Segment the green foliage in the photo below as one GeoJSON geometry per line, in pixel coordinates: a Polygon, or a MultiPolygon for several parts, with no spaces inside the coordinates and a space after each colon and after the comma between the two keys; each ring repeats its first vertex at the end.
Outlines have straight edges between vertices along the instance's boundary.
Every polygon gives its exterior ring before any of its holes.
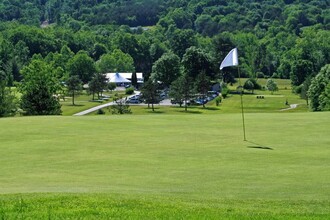
{"type": "Polygon", "coordinates": [[[6,72],[0,71],[0,117],[12,116],[15,115],[17,107],[16,108],[15,98],[14,93],[13,95],[10,89],[11,88],[7,88],[7,83],[8,81],[5,73],[6,72]]]}
{"type": "Polygon", "coordinates": [[[216,106],[219,106],[222,101],[222,97],[221,96],[217,96],[215,100],[216,102],[216,106]]]}
{"type": "MultiPolygon", "coordinates": [[[[54,65],[62,81],[66,80],[69,75],[78,75],[85,84],[90,81],[95,72],[143,72],[145,80],[149,78],[158,59],[165,53],[172,51],[182,60],[188,48],[194,46],[200,50],[206,51],[211,67],[211,71],[205,70],[208,76],[220,78],[227,83],[233,83],[237,73],[236,68],[229,68],[219,71],[217,67],[221,61],[232,48],[238,47],[241,76],[256,77],[262,74],[266,77],[291,78],[294,86],[300,86],[308,76],[314,77],[324,65],[330,63],[329,2],[317,0],[309,1],[249,1],[245,0],[219,1],[190,1],[140,0],[124,1],[120,0],[108,1],[70,1],[66,0],[38,1],[4,1],[0,3],[0,69],[6,72],[10,85],[22,79],[21,70],[28,65],[34,55],[54,65]],[[83,56],[80,51],[85,51],[83,56]]],[[[202,60],[196,59],[194,69],[200,69],[199,64],[202,60]]],[[[202,71],[198,70],[190,76],[194,77],[202,71]]]]}
{"type": "Polygon", "coordinates": [[[321,70],[316,76],[316,77],[312,79],[311,84],[308,91],[308,96],[310,100],[310,110],[315,111],[330,110],[330,98],[329,94],[330,74],[330,66],[329,64],[325,66],[321,69],[321,70]]]}
{"type": "Polygon", "coordinates": [[[169,96],[172,98],[181,105],[181,103],[183,103],[185,107],[185,111],[187,111],[188,103],[188,102],[193,95],[194,86],[192,78],[187,75],[188,74],[182,74],[178,79],[173,82],[172,83],[170,89],[169,96]]]}
{"type": "Polygon", "coordinates": [[[134,88],[132,87],[127,88],[125,89],[125,93],[126,95],[130,95],[134,94],[134,88]]]}
{"type": "Polygon", "coordinates": [[[181,69],[180,63],[180,59],[178,56],[171,52],[162,55],[162,57],[157,60],[154,64],[152,69],[152,73],[151,77],[153,80],[162,82],[166,87],[170,87],[169,86],[173,81],[179,77],[180,73],[180,67],[181,69]]]}
{"type": "Polygon", "coordinates": [[[271,93],[272,94],[276,91],[278,91],[278,87],[276,82],[272,79],[268,79],[266,85],[267,91],[268,89],[271,93]]]}
{"type": "Polygon", "coordinates": [[[95,73],[92,79],[91,80],[88,84],[88,89],[91,94],[93,94],[93,101],[94,99],[94,95],[96,92],[99,100],[100,98],[100,97],[105,89],[107,89],[108,85],[108,79],[107,79],[105,74],[99,73],[95,73]]]}
{"type": "Polygon", "coordinates": [[[83,51],[78,52],[73,58],[69,60],[68,65],[68,69],[70,73],[71,76],[76,75],[81,79],[83,83],[85,83],[89,82],[92,78],[93,74],[95,74],[96,71],[93,59],[90,57],[89,57],[87,53],[83,51]]]}
{"type": "Polygon", "coordinates": [[[117,85],[115,84],[117,83],[112,82],[108,83],[108,88],[110,91],[114,91],[112,90],[116,89],[117,85]]]}
{"type": "Polygon", "coordinates": [[[80,94],[79,93],[82,89],[82,82],[77,75],[72,75],[66,82],[66,84],[68,92],[72,97],[72,105],[75,105],[74,100],[76,95],[80,94]]]}
{"type": "MultiPolygon", "coordinates": [[[[203,100],[206,99],[208,91],[209,91],[211,86],[210,79],[206,74],[203,70],[196,78],[195,85],[194,84],[196,92],[198,93],[203,100]]],[[[203,101],[203,106],[205,109],[205,104],[203,101]]]]}
{"type": "Polygon", "coordinates": [[[245,82],[243,86],[244,89],[249,90],[250,90],[252,94],[255,88],[254,87],[254,83],[249,79],[246,81],[245,82]]]}
{"type": "Polygon", "coordinates": [[[102,109],[98,109],[97,112],[98,115],[102,115],[105,114],[104,110],[102,109]]]}
{"type": "Polygon", "coordinates": [[[112,114],[130,114],[132,113],[130,108],[128,104],[127,104],[125,99],[117,99],[116,98],[115,103],[117,103],[111,106],[111,110],[112,114]]]}
{"type": "Polygon", "coordinates": [[[142,88],[141,87],[142,98],[145,99],[145,102],[152,105],[152,111],[154,111],[154,104],[158,103],[160,101],[159,98],[158,84],[151,79],[149,79],[149,80],[145,82],[142,88]]]}
{"type": "Polygon", "coordinates": [[[113,72],[132,72],[135,70],[134,65],[134,61],[132,57],[128,54],[124,53],[121,50],[117,49],[110,54],[106,54],[102,55],[100,59],[97,63],[97,66],[100,72],[104,73],[113,72]]]}
{"type": "Polygon", "coordinates": [[[58,99],[56,97],[57,93],[60,89],[60,85],[55,73],[53,66],[41,60],[33,60],[29,65],[25,67],[22,71],[23,78],[22,83],[19,89],[22,94],[21,101],[21,107],[26,113],[26,115],[57,115],[61,114],[61,106],[58,99]]]}
{"type": "Polygon", "coordinates": [[[186,52],[183,57],[182,62],[182,64],[184,68],[184,72],[190,77],[194,79],[196,79],[196,78],[200,73],[205,72],[206,75],[213,78],[214,74],[213,67],[211,57],[201,49],[194,47],[190,47],[186,52]]]}

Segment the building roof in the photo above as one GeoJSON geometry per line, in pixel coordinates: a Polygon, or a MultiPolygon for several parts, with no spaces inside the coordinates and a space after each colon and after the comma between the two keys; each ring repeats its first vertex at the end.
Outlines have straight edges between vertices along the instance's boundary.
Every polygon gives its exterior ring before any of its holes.
{"type": "MultiPolygon", "coordinates": [[[[127,73],[127,72],[125,73],[120,72],[116,73],[106,73],[106,78],[109,79],[110,79],[117,74],[118,74],[124,78],[130,80],[131,80],[132,73],[127,73]]],[[[142,84],[144,80],[143,79],[143,73],[139,72],[140,73],[136,73],[137,79],[138,82],[142,82],[142,84]]]]}

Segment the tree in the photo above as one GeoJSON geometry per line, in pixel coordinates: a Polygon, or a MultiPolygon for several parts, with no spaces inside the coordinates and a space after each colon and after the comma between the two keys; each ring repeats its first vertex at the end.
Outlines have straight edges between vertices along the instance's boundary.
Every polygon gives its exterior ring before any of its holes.
{"type": "Polygon", "coordinates": [[[266,84],[266,88],[271,92],[272,95],[275,91],[278,91],[278,87],[276,82],[272,79],[268,79],[266,84]]]}
{"type": "Polygon", "coordinates": [[[75,105],[74,100],[75,100],[75,96],[82,90],[82,82],[79,78],[78,76],[74,75],[75,76],[71,76],[66,82],[68,92],[72,97],[72,105],[75,105]]]}
{"type": "MultiPolygon", "coordinates": [[[[225,58],[229,51],[231,51],[235,46],[232,39],[233,39],[233,35],[231,33],[225,32],[215,36],[212,40],[212,51],[211,56],[213,57],[215,61],[220,62],[218,63],[220,66],[221,61],[225,58]]],[[[221,77],[224,83],[235,83],[235,77],[234,77],[237,71],[233,68],[224,68],[221,72],[221,77]]]]}
{"type": "Polygon", "coordinates": [[[130,114],[132,113],[130,108],[129,107],[129,106],[126,101],[126,99],[116,99],[115,102],[116,104],[111,107],[112,113],[113,114],[130,114]]]}
{"type": "Polygon", "coordinates": [[[131,78],[131,82],[132,86],[137,87],[138,85],[136,72],[132,72],[131,78]]]}
{"type": "Polygon", "coordinates": [[[185,53],[188,48],[197,45],[197,42],[196,37],[193,31],[193,30],[188,29],[180,30],[182,29],[177,29],[173,27],[174,30],[173,31],[169,30],[167,34],[167,38],[169,39],[169,43],[170,47],[173,51],[176,54],[181,58],[185,53]]]}
{"type": "Polygon", "coordinates": [[[252,95],[254,91],[254,85],[252,81],[248,79],[247,82],[246,80],[243,86],[244,89],[251,91],[252,95]]]}
{"type": "Polygon", "coordinates": [[[94,94],[97,93],[99,99],[103,92],[103,90],[107,89],[108,85],[106,75],[101,73],[96,73],[92,79],[89,83],[89,89],[90,91],[93,95],[93,100],[94,98],[94,94]]]}
{"type": "Polygon", "coordinates": [[[204,100],[206,99],[208,91],[209,91],[211,85],[209,77],[204,73],[206,72],[203,72],[199,74],[196,79],[195,84],[196,91],[200,94],[200,98],[202,98],[202,100],[203,108],[205,108],[205,102],[204,100]]]}
{"type": "Polygon", "coordinates": [[[186,52],[183,57],[182,62],[182,64],[184,68],[185,73],[190,77],[194,79],[202,72],[205,72],[206,76],[213,77],[214,73],[212,66],[212,61],[209,55],[202,50],[198,48],[194,47],[190,47],[186,52]]]}
{"type": "Polygon", "coordinates": [[[135,71],[134,62],[133,58],[128,54],[123,52],[119,49],[115,49],[111,54],[106,54],[102,55],[100,59],[97,63],[97,66],[100,72],[104,73],[111,72],[133,72],[135,71]]]}
{"type": "Polygon", "coordinates": [[[188,101],[191,99],[193,91],[193,82],[192,78],[187,75],[188,74],[184,74],[181,76],[171,84],[170,91],[169,95],[176,101],[179,102],[179,103],[181,107],[181,103],[184,103],[185,105],[185,111],[187,111],[188,101]]]}
{"type": "Polygon", "coordinates": [[[83,83],[86,83],[91,80],[91,79],[93,75],[96,71],[93,59],[87,55],[88,54],[84,51],[79,51],[73,58],[69,60],[68,65],[68,69],[70,73],[70,76],[77,75],[81,79],[83,83]]]}
{"type": "Polygon", "coordinates": [[[152,105],[152,111],[154,111],[154,104],[158,103],[160,101],[159,98],[158,86],[157,82],[155,82],[151,79],[149,79],[149,80],[145,82],[142,88],[141,87],[142,98],[145,99],[146,103],[150,104],[152,105]]]}
{"type": "Polygon", "coordinates": [[[316,76],[316,77],[312,79],[311,84],[308,91],[308,96],[310,100],[310,108],[312,111],[316,111],[329,110],[330,104],[329,88],[330,80],[330,64],[326,64],[321,70],[316,76]]]}
{"type": "Polygon", "coordinates": [[[243,68],[248,74],[251,78],[256,78],[256,72],[259,70],[261,58],[259,57],[259,53],[260,47],[259,42],[257,38],[254,34],[248,33],[241,33],[237,35],[236,36],[236,42],[237,42],[240,55],[239,55],[243,68]]]}
{"type": "Polygon", "coordinates": [[[298,86],[302,84],[308,76],[313,76],[312,72],[313,74],[312,62],[311,62],[307,60],[297,60],[299,61],[295,61],[292,66],[290,75],[291,81],[293,86],[298,86]]]}
{"type": "Polygon", "coordinates": [[[56,74],[53,66],[41,60],[33,60],[30,64],[22,69],[23,80],[19,89],[22,94],[21,101],[21,107],[26,113],[26,115],[57,115],[61,114],[61,106],[58,99],[56,97],[57,92],[60,88],[59,80],[56,78],[56,74]]]}
{"type": "Polygon", "coordinates": [[[16,111],[15,97],[11,92],[9,88],[7,88],[7,77],[4,71],[0,71],[0,117],[12,116],[15,115],[16,111]]]}
{"type": "Polygon", "coordinates": [[[153,65],[151,78],[156,81],[160,81],[167,87],[169,87],[172,82],[177,79],[180,74],[180,58],[172,52],[170,52],[165,54],[159,59],[153,65]]]}
{"type": "Polygon", "coordinates": [[[117,85],[115,84],[117,83],[111,82],[109,83],[108,84],[108,89],[112,92],[115,88],[116,90],[117,85]]]}
{"type": "Polygon", "coordinates": [[[311,77],[307,77],[301,86],[300,96],[301,98],[306,100],[307,107],[309,105],[308,96],[308,91],[311,84],[311,77]]]}

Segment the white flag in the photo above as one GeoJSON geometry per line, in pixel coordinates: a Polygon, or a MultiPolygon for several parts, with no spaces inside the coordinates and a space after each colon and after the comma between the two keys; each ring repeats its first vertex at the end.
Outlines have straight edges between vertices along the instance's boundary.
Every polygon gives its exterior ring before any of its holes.
{"type": "Polygon", "coordinates": [[[220,70],[221,70],[225,67],[232,66],[237,66],[238,64],[238,55],[237,48],[235,48],[231,50],[227,55],[222,62],[220,66],[220,70]]]}

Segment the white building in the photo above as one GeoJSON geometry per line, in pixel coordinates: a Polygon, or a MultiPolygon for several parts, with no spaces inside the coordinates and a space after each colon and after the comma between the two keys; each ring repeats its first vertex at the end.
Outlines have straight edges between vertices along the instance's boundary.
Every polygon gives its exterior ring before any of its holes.
{"type": "MultiPolygon", "coordinates": [[[[143,73],[139,73],[141,72],[137,73],[136,74],[137,78],[137,82],[140,84],[143,84],[144,82],[143,73]]],[[[126,73],[118,72],[120,75],[121,76],[131,81],[132,73],[126,73]]],[[[106,77],[108,80],[112,78],[116,73],[106,73],[106,77]]]]}

